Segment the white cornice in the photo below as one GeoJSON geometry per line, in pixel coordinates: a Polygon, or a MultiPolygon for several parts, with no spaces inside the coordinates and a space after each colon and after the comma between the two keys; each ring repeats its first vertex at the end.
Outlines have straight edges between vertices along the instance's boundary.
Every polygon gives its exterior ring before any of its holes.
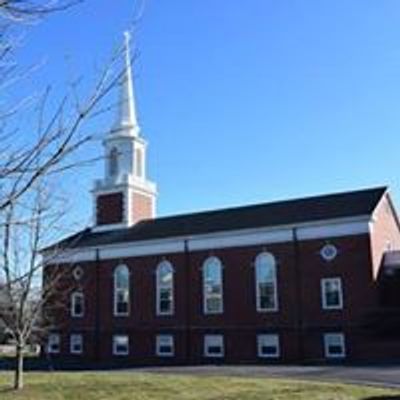
{"type": "Polygon", "coordinates": [[[370,230],[370,215],[357,217],[347,218],[294,225],[289,225],[266,228],[247,229],[212,233],[190,236],[147,240],[89,247],[65,251],[57,257],[57,262],[73,262],[94,261],[98,250],[100,259],[126,258],[153,255],[159,255],[185,252],[185,242],[189,251],[196,251],[270,244],[290,242],[294,240],[294,230],[295,228],[298,240],[308,240],[368,234],[370,230]]]}

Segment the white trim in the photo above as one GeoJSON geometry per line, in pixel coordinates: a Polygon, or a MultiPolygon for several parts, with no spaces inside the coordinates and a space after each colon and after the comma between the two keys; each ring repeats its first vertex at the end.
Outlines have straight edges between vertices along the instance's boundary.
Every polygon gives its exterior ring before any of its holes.
{"type": "Polygon", "coordinates": [[[130,276],[129,269],[126,264],[121,264],[116,267],[115,268],[113,272],[113,313],[114,317],[125,317],[129,316],[130,312],[130,276]],[[118,292],[121,291],[126,290],[117,287],[117,273],[122,270],[128,274],[128,286],[127,290],[128,294],[127,305],[127,311],[125,312],[119,312],[117,307],[118,303],[118,292]]]}
{"type": "Polygon", "coordinates": [[[83,352],[83,335],[81,334],[71,334],[70,337],[70,353],[73,354],[82,354],[83,352]],[[77,342],[80,347],[79,350],[76,350],[73,346],[77,344],[77,342]]]}
{"type": "Polygon", "coordinates": [[[159,357],[172,357],[175,355],[174,336],[170,334],[161,334],[156,336],[156,355],[159,357]],[[167,339],[171,343],[167,344],[172,348],[170,352],[160,352],[161,344],[162,346],[161,341],[163,339],[167,339]]]}
{"type": "Polygon", "coordinates": [[[169,261],[165,260],[158,264],[156,271],[156,316],[169,316],[174,315],[174,305],[175,307],[174,300],[174,269],[172,265],[169,261]],[[167,289],[171,291],[171,305],[170,310],[166,311],[161,311],[160,306],[161,298],[160,293],[161,295],[161,289],[167,289]],[[169,268],[172,276],[171,284],[167,287],[164,285],[160,285],[160,276],[161,268],[165,267],[165,266],[169,268]]]}
{"type": "MultiPolygon", "coordinates": [[[[49,251],[51,263],[94,261],[96,257],[96,248],[101,250],[101,259],[111,259],[163,254],[180,253],[184,251],[185,247],[184,241],[187,240],[189,251],[236,247],[245,247],[255,245],[290,242],[294,240],[293,235],[293,229],[297,228],[298,240],[310,240],[314,239],[356,235],[370,232],[370,216],[364,216],[356,218],[325,221],[321,221],[320,224],[310,223],[277,227],[261,228],[218,232],[187,237],[178,237],[112,244],[111,245],[93,246],[80,249],[65,251],[54,259],[54,255],[49,251]]],[[[123,228],[127,226],[119,224],[114,228],[123,228]]],[[[98,232],[102,230],[100,226],[93,231],[98,232]]],[[[109,230],[109,225],[103,230],[109,230]]]]}
{"type": "Polygon", "coordinates": [[[257,336],[257,353],[258,357],[263,358],[279,358],[280,356],[280,339],[278,334],[260,334],[258,335],[257,336]],[[267,346],[274,346],[276,351],[274,352],[276,353],[263,353],[263,351],[262,350],[265,344],[263,341],[268,342],[267,346]]]}
{"type": "Polygon", "coordinates": [[[363,233],[368,233],[368,220],[359,222],[346,223],[342,224],[334,224],[330,226],[315,226],[305,227],[299,228],[298,233],[298,240],[306,240],[322,238],[331,237],[335,237],[357,235],[363,233]]]}
{"type": "Polygon", "coordinates": [[[320,282],[321,288],[321,293],[322,309],[327,310],[342,310],[343,308],[343,296],[342,279],[339,277],[333,277],[329,278],[322,278],[320,282]],[[337,305],[331,305],[327,304],[327,297],[326,284],[329,282],[337,284],[338,284],[338,291],[339,304],[337,305]]]}
{"type": "Polygon", "coordinates": [[[118,356],[125,356],[129,355],[129,337],[128,335],[114,334],[112,338],[112,354],[118,356]],[[124,351],[118,351],[117,340],[122,338],[125,342],[126,339],[126,350],[124,351]]]}
{"type": "Polygon", "coordinates": [[[224,282],[223,265],[220,259],[217,257],[212,256],[207,258],[203,263],[202,268],[202,286],[203,308],[203,313],[206,315],[214,315],[223,314],[224,310],[224,289],[223,291],[224,282]],[[219,282],[220,290],[220,305],[219,309],[215,311],[211,311],[207,309],[207,299],[210,297],[206,295],[206,270],[209,265],[212,265],[213,262],[216,262],[219,268],[220,274],[220,284],[219,282]]]}
{"type": "Polygon", "coordinates": [[[70,297],[71,307],[70,313],[71,317],[76,318],[83,318],[85,313],[85,297],[82,291],[76,291],[72,293],[70,297]],[[79,298],[81,302],[81,313],[76,313],[75,310],[76,304],[78,300],[79,298]]]}
{"type": "Polygon", "coordinates": [[[213,334],[209,335],[204,335],[204,357],[219,358],[225,357],[224,356],[225,352],[224,343],[224,336],[219,334],[215,335],[216,334],[213,334]],[[210,353],[209,351],[209,347],[211,347],[213,340],[215,342],[221,342],[214,345],[215,346],[220,346],[222,352],[218,353],[210,353]]]}
{"type": "Polygon", "coordinates": [[[326,333],[323,335],[324,349],[324,354],[326,358],[335,358],[333,359],[341,358],[345,358],[346,356],[345,335],[342,333],[326,333]],[[330,345],[332,344],[332,340],[338,342],[333,344],[340,346],[341,348],[341,352],[339,353],[331,353],[329,349],[330,345]]]}
{"type": "Polygon", "coordinates": [[[256,306],[257,312],[263,313],[274,312],[279,311],[278,294],[277,266],[276,260],[272,253],[264,252],[257,255],[255,262],[255,279],[256,291],[255,289],[256,297],[256,306]],[[274,278],[271,282],[274,287],[274,307],[268,308],[262,308],[260,304],[261,295],[259,285],[260,287],[259,270],[260,265],[261,267],[260,261],[262,256],[268,256],[271,262],[273,262],[272,266],[274,270],[274,278]]]}
{"type": "Polygon", "coordinates": [[[289,242],[293,240],[293,233],[291,229],[276,230],[278,229],[267,230],[265,227],[264,229],[236,231],[216,232],[218,233],[200,235],[190,238],[188,245],[191,251],[197,251],[207,249],[213,249],[235,247],[241,247],[260,244],[271,243],[289,242]]]}

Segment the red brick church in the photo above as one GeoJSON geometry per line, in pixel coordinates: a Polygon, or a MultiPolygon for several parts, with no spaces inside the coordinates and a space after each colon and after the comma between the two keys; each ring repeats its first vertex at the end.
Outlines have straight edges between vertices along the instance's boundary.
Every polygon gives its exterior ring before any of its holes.
{"type": "Polygon", "coordinates": [[[93,227],[84,230],[43,251],[50,268],[57,266],[65,271],[63,285],[68,287],[68,306],[58,313],[55,328],[48,336],[46,351],[54,359],[130,365],[163,364],[309,362],[337,360],[351,361],[400,359],[400,251],[400,222],[386,187],[166,217],[156,218],[157,186],[146,177],[146,142],[140,132],[136,116],[128,41],[127,37],[125,78],[121,88],[121,100],[117,121],[103,142],[106,157],[104,178],[96,181],[93,189],[94,213],[93,227]]]}

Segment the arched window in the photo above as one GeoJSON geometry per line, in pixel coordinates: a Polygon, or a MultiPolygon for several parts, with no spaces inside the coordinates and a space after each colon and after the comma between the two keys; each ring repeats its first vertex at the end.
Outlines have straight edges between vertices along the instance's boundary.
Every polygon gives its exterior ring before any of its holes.
{"type": "Polygon", "coordinates": [[[222,269],[222,265],[219,259],[215,257],[210,257],[204,262],[203,267],[203,309],[205,314],[217,314],[223,312],[223,292],[222,269]]]}
{"type": "Polygon", "coordinates": [[[270,311],[278,311],[277,290],[276,265],[275,257],[271,254],[265,252],[258,255],[255,262],[256,288],[256,297],[257,311],[261,312],[270,311]]]}
{"type": "Polygon", "coordinates": [[[156,273],[156,290],[157,296],[156,300],[157,304],[156,311],[157,315],[172,315],[174,311],[174,298],[173,275],[174,271],[172,265],[167,261],[163,261],[158,265],[156,273]]]}
{"type": "Polygon", "coordinates": [[[119,265],[114,271],[114,316],[125,316],[129,315],[129,303],[130,299],[129,280],[129,271],[127,265],[119,265]]]}
{"type": "Polygon", "coordinates": [[[119,159],[118,149],[115,147],[113,147],[110,152],[109,155],[109,175],[113,177],[117,175],[118,173],[119,166],[119,162],[118,157],[119,159]]]}
{"type": "Polygon", "coordinates": [[[79,292],[73,292],[71,295],[71,316],[79,318],[84,316],[84,296],[82,292],[78,291],[79,292]]]}

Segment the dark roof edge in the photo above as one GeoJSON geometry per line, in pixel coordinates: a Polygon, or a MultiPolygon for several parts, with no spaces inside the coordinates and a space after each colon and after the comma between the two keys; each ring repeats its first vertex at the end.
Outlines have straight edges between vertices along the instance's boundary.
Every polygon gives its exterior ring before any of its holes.
{"type": "MultiPolygon", "coordinates": [[[[316,199],[340,196],[348,194],[354,194],[361,193],[367,191],[377,191],[381,190],[382,192],[381,198],[390,189],[386,184],[381,186],[371,187],[367,187],[354,190],[346,191],[341,191],[330,193],[325,193],[302,197],[294,197],[282,200],[274,200],[270,202],[263,202],[248,204],[246,205],[230,206],[222,208],[212,209],[205,209],[201,211],[190,212],[179,214],[175,214],[158,217],[154,218],[157,220],[165,220],[171,218],[182,218],[192,216],[196,216],[204,214],[210,214],[228,211],[240,210],[252,207],[261,207],[267,205],[281,204],[293,202],[298,201],[304,201],[316,199]]],[[[149,220],[142,220],[143,222],[149,220]]],[[[375,204],[377,205],[380,200],[375,204]]]]}
{"type": "MultiPolygon", "coordinates": [[[[292,202],[328,198],[345,195],[361,193],[367,191],[381,191],[382,193],[369,214],[361,214],[355,215],[352,217],[372,215],[378,205],[381,201],[384,195],[388,193],[389,188],[386,184],[385,186],[368,187],[349,191],[342,191],[331,193],[315,195],[303,197],[298,197],[282,200],[275,200],[271,202],[253,203],[253,204],[214,209],[179,214],[167,215],[169,216],[156,217],[155,220],[160,221],[177,218],[182,218],[196,216],[215,214],[254,207],[261,207],[267,205],[290,203],[292,202]]],[[[80,231],[44,248],[39,252],[43,253],[58,248],[62,251],[64,243],[68,247],[70,247],[72,243],[80,241],[81,236],[87,233],[93,233],[93,227],[87,227],[80,231]]],[[[399,223],[399,230],[400,228],[400,221],[395,211],[396,219],[399,223]]],[[[150,220],[143,220],[139,223],[144,223],[150,220]]],[[[232,231],[235,229],[227,229],[223,231],[232,231]]],[[[391,207],[395,210],[394,206],[391,201],[391,207]]],[[[303,223],[312,222],[314,221],[303,221],[303,223]]],[[[283,226],[277,223],[276,227],[283,226]]],[[[171,236],[171,238],[176,237],[181,237],[179,236],[171,236]]]]}

